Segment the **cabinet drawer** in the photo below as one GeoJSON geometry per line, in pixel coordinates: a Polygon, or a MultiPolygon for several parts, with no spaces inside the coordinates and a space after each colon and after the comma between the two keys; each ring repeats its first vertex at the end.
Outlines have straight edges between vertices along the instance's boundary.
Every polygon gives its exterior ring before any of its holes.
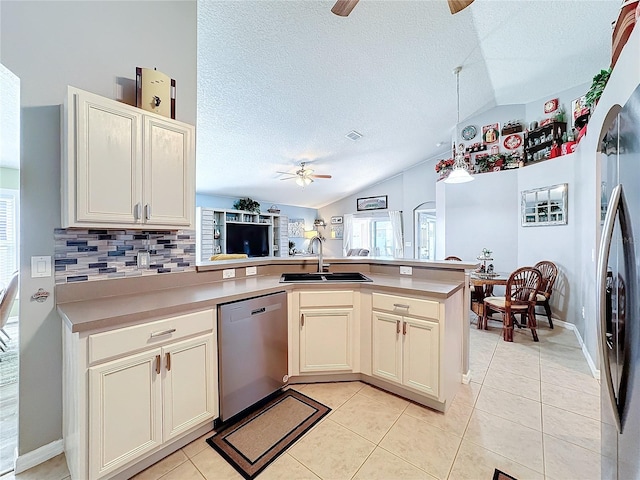
{"type": "Polygon", "coordinates": [[[353,306],[353,291],[342,291],[329,290],[325,291],[300,291],[300,307],[316,307],[353,306]]]}
{"type": "Polygon", "coordinates": [[[89,335],[88,342],[88,351],[90,364],[139,350],[159,345],[182,338],[213,330],[215,317],[213,309],[191,313],[144,324],[121,328],[115,330],[89,335]]]}
{"type": "Polygon", "coordinates": [[[401,315],[407,315],[435,319],[439,319],[439,302],[414,298],[394,296],[384,294],[372,293],[372,305],[373,309],[389,311],[401,315]]]}

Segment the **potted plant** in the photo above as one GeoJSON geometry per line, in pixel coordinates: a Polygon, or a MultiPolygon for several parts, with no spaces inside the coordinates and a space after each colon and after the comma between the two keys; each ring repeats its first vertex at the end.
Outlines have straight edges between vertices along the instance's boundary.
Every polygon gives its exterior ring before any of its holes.
{"type": "Polygon", "coordinates": [[[253,200],[249,197],[240,199],[233,204],[233,208],[237,210],[250,211],[248,212],[260,213],[260,206],[259,202],[253,200]]]}
{"type": "Polygon", "coordinates": [[[597,103],[602,94],[605,87],[609,79],[611,72],[610,68],[606,70],[602,70],[597,74],[593,78],[592,84],[586,95],[586,106],[592,109],[597,103]]]}

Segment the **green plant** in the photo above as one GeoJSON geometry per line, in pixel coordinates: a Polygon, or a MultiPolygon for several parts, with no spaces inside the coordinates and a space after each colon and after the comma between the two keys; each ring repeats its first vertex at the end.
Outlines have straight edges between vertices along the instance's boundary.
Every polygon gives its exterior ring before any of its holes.
{"type": "Polygon", "coordinates": [[[253,200],[249,197],[240,199],[233,204],[233,208],[237,210],[250,211],[248,212],[260,213],[260,206],[259,202],[253,200]]]}
{"type": "Polygon", "coordinates": [[[590,88],[586,94],[586,106],[592,108],[596,104],[600,97],[609,79],[611,72],[611,68],[606,70],[602,70],[597,74],[593,77],[592,84],[590,88]]]}

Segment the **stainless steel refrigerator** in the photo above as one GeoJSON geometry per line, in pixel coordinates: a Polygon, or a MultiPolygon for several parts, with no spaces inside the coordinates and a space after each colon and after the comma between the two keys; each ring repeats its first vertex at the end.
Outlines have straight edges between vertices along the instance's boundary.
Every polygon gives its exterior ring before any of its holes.
{"type": "Polygon", "coordinates": [[[640,245],[640,87],[638,87],[622,109],[612,121],[607,133],[603,138],[601,148],[603,164],[602,233],[598,263],[597,295],[599,310],[599,333],[601,373],[601,411],[602,479],[629,480],[640,479],[640,303],[639,299],[640,245]]]}

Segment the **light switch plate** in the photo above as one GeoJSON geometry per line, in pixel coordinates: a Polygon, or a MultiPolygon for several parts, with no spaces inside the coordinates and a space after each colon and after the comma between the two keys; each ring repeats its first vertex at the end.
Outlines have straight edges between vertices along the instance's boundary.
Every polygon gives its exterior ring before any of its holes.
{"type": "Polygon", "coordinates": [[[247,276],[256,275],[257,273],[257,267],[255,266],[251,266],[253,267],[246,267],[245,274],[247,276]]]}
{"type": "Polygon", "coordinates": [[[408,266],[400,266],[400,274],[403,275],[412,275],[412,267],[408,266]]]}
{"type": "Polygon", "coordinates": [[[137,268],[148,268],[150,263],[150,255],[148,251],[139,251],[137,257],[137,268]]]}
{"type": "Polygon", "coordinates": [[[31,278],[51,277],[51,256],[31,256],[31,278]]]}
{"type": "Polygon", "coordinates": [[[224,269],[223,272],[223,279],[235,278],[235,269],[224,269]]]}

